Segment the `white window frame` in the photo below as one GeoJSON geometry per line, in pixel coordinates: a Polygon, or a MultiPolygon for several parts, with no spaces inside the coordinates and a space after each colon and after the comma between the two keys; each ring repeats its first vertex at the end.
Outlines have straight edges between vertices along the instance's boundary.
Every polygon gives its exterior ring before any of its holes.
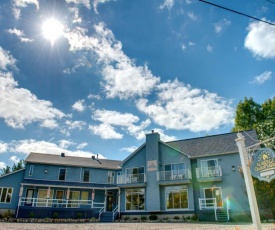
{"type": "Polygon", "coordinates": [[[211,190],[215,189],[219,189],[220,190],[221,202],[222,202],[221,206],[216,205],[218,206],[216,207],[222,207],[223,206],[223,202],[222,189],[221,187],[206,187],[208,188],[203,188],[203,192],[204,194],[203,194],[205,199],[206,199],[205,195],[205,190],[208,189],[213,189],[211,190]]]}
{"type": "Polygon", "coordinates": [[[67,171],[67,169],[65,168],[59,168],[58,181],[66,181],[67,171]],[[65,169],[65,176],[64,180],[60,180],[60,171],[63,169],[65,169]]]}
{"type": "Polygon", "coordinates": [[[108,171],[107,178],[107,183],[109,183],[113,184],[115,180],[115,172],[113,171],[108,171]]]}
{"type": "Polygon", "coordinates": [[[12,199],[13,189],[13,187],[0,187],[1,189],[0,196],[0,203],[7,203],[11,203],[12,199]],[[1,200],[2,200],[3,190],[6,189],[7,189],[5,197],[3,202],[1,200]],[[10,197],[10,202],[7,202],[7,199],[9,195],[10,197]],[[11,189],[11,193],[7,192],[11,189]]]}
{"type": "MultiPolygon", "coordinates": [[[[146,199],[146,189],[144,188],[129,188],[125,189],[125,206],[124,208],[125,212],[143,212],[145,211],[146,199]],[[127,197],[126,199],[127,194],[126,190],[137,190],[135,189],[139,189],[143,190],[144,200],[144,209],[136,210],[130,209],[132,210],[127,210],[127,197]]],[[[131,193],[132,195],[132,192],[131,193]]]]}
{"type": "Polygon", "coordinates": [[[91,178],[90,179],[91,171],[88,169],[84,169],[83,171],[83,175],[82,182],[87,183],[89,183],[91,178]],[[89,176],[88,181],[84,181],[84,177],[85,171],[88,171],[89,172],[89,176]]]}
{"type": "Polygon", "coordinates": [[[169,186],[165,187],[165,207],[166,211],[184,210],[189,210],[190,204],[189,198],[188,187],[178,186],[169,186]],[[187,195],[188,207],[186,208],[178,208],[168,209],[167,206],[167,199],[166,201],[167,194],[166,196],[167,192],[172,191],[179,191],[181,190],[186,190],[187,195]]]}
{"type": "Polygon", "coordinates": [[[33,175],[34,165],[30,165],[29,172],[29,176],[32,176],[33,175]]]}

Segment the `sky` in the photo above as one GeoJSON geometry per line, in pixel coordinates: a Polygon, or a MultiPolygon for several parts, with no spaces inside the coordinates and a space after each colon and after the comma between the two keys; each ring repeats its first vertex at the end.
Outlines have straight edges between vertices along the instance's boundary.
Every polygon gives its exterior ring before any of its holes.
{"type": "MultiPolygon", "coordinates": [[[[230,132],[234,124],[234,117],[237,104],[246,97],[252,97],[258,103],[262,103],[266,100],[275,96],[275,26],[216,7],[197,0],[20,0],[1,0],[0,7],[0,169],[18,162],[32,152],[59,154],[63,152],[67,155],[87,157],[97,154],[101,158],[122,160],[145,142],[145,135],[153,130],[159,133],[163,142],[226,133],[230,132]]],[[[208,0],[214,3],[271,23],[275,23],[275,3],[265,0],[208,0]]]]}

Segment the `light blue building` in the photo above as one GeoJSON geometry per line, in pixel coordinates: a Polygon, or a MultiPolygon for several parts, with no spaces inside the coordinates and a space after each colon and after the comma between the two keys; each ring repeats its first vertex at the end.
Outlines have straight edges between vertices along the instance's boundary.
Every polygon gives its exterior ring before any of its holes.
{"type": "MultiPolygon", "coordinates": [[[[232,216],[250,212],[243,176],[238,170],[241,165],[238,151],[235,141],[237,133],[230,133],[169,142],[160,141],[160,134],[153,132],[146,135],[146,142],[122,161],[100,159],[96,157],[88,158],[67,156],[63,152],[59,155],[35,153],[30,153],[26,159],[26,169],[0,177],[0,212],[9,210],[13,211],[16,217],[29,217],[31,213],[37,218],[52,217],[55,212],[59,218],[73,218],[77,217],[88,218],[94,217],[104,221],[114,221],[118,216],[123,217],[128,216],[136,217],[154,215],[161,217],[190,216],[197,214],[201,220],[209,220],[228,221],[232,216]]],[[[257,136],[254,130],[241,133],[245,136],[247,146],[257,143],[257,136]]]]}

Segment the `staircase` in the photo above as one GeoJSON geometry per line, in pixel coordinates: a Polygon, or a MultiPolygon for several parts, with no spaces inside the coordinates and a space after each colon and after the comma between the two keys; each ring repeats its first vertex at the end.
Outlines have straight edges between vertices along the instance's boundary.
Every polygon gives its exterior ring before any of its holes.
{"type": "Polygon", "coordinates": [[[227,209],[223,208],[217,208],[216,211],[216,220],[219,222],[228,222],[229,220],[228,221],[227,209]]]}
{"type": "Polygon", "coordinates": [[[100,217],[100,222],[112,222],[116,220],[118,216],[118,213],[115,213],[114,216],[114,220],[113,217],[113,212],[103,212],[100,217]]]}

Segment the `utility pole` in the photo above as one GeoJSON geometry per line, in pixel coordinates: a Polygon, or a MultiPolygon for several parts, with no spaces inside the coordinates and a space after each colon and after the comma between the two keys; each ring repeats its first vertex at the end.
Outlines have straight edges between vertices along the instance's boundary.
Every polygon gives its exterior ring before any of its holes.
{"type": "Polygon", "coordinates": [[[255,194],[254,185],[253,187],[253,182],[250,170],[250,167],[248,163],[247,152],[246,147],[245,149],[244,136],[240,133],[237,134],[238,138],[236,139],[236,143],[237,145],[239,150],[242,167],[247,191],[250,208],[253,223],[254,227],[258,230],[262,230],[258,206],[255,194]]]}

